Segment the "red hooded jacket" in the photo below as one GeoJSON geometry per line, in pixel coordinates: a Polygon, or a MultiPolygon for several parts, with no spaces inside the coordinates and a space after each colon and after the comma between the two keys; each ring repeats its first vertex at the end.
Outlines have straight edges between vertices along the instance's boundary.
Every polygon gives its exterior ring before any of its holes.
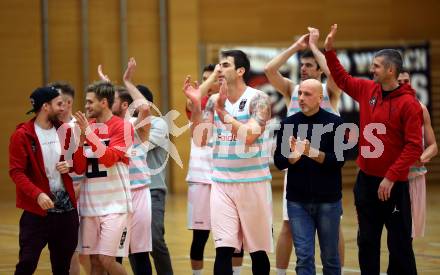
{"type": "MultiPolygon", "coordinates": [[[[46,175],[43,159],[42,150],[34,128],[35,117],[27,122],[19,124],[10,139],[9,152],[9,174],[11,178],[16,185],[16,207],[43,216],[47,215],[47,211],[43,210],[37,203],[37,199],[40,193],[44,192],[50,197],[52,197],[47,176],[46,175]]],[[[68,173],[61,174],[65,188],[69,195],[72,204],[76,207],[76,201],[73,187],[72,180],[68,173]]],[[[60,136],[60,141],[65,140],[64,150],[67,150],[70,140],[70,129],[67,130],[66,138],[60,136]]],[[[58,123],[54,126],[58,129],[62,123],[58,123]]],[[[62,153],[60,161],[64,161],[64,157],[62,153]]]]}
{"type": "Polygon", "coordinates": [[[422,135],[423,115],[421,107],[415,96],[415,91],[407,84],[401,86],[382,100],[382,89],[380,84],[370,80],[353,77],[346,72],[340,63],[334,51],[327,51],[325,54],[328,66],[335,83],[345,92],[358,102],[360,107],[360,123],[359,154],[357,162],[361,170],[369,175],[387,178],[392,181],[407,181],[409,169],[419,158],[423,151],[422,144],[422,135]],[[379,130],[368,131],[374,125],[370,123],[377,123],[385,126],[386,134],[379,130]],[[383,146],[383,153],[368,156],[368,152],[381,148],[381,142],[383,146]],[[372,134],[363,133],[366,130],[372,134]]]}

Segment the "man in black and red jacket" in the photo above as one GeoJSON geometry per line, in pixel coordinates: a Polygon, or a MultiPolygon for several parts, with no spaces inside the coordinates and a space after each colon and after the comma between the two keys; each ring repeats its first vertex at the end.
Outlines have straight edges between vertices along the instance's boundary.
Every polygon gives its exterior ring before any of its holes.
{"type": "Polygon", "coordinates": [[[64,160],[63,152],[68,149],[70,142],[71,130],[66,128],[60,129],[62,123],[57,119],[64,107],[64,103],[59,91],[52,87],[43,87],[35,90],[30,97],[33,108],[30,112],[35,112],[35,117],[24,123],[19,124],[10,139],[9,152],[9,174],[16,186],[16,207],[24,210],[20,220],[19,245],[20,245],[19,258],[15,274],[34,274],[42,250],[47,244],[49,248],[53,274],[69,274],[70,260],[76,247],[78,238],[78,217],[72,180],[68,173],[73,170],[68,162],[64,160]]]}
{"type": "Polygon", "coordinates": [[[411,235],[412,226],[410,200],[408,184],[409,167],[417,161],[422,153],[422,130],[423,119],[421,107],[415,96],[415,92],[409,84],[399,85],[397,78],[402,68],[402,58],[398,50],[386,49],[377,52],[374,56],[370,71],[373,75],[373,80],[355,78],[348,74],[341,65],[333,48],[333,42],[337,27],[336,23],[332,28],[325,42],[326,60],[334,80],[339,87],[360,104],[360,131],[358,164],[360,169],[354,189],[354,194],[359,226],[358,233],[359,261],[362,274],[380,274],[380,249],[381,233],[385,224],[388,234],[389,263],[387,273],[393,275],[417,274],[411,235]]]}

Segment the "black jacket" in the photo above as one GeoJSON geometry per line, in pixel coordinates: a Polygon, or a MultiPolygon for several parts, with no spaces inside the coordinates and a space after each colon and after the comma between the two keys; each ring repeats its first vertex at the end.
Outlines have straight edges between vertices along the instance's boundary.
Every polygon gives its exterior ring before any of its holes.
{"type": "Polygon", "coordinates": [[[290,201],[307,203],[312,202],[318,203],[331,202],[336,202],[342,198],[341,186],[342,184],[341,169],[344,164],[344,152],[341,148],[342,142],[346,142],[346,131],[344,126],[339,127],[343,122],[341,118],[322,109],[317,113],[309,117],[305,116],[302,112],[298,112],[282,121],[280,130],[277,135],[277,144],[274,156],[274,161],[277,168],[281,170],[288,168],[286,198],[290,201]],[[313,148],[318,149],[325,153],[325,158],[322,164],[304,155],[294,164],[290,164],[287,157],[290,152],[289,136],[299,137],[302,139],[307,138],[311,143],[313,148]],[[316,145],[319,141],[318,127],[324,127],[328,131],[322,134],[319,145],[316,145]],[[297,130],[303,128],[304,126],[304,130],[297,130]]]}

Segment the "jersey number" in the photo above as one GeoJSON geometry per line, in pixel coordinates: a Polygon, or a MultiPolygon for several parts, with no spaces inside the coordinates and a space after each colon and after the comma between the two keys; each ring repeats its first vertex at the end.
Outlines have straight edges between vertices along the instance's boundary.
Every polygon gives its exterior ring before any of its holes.
{"type": "MultiPolygon", "coordinates": [[[[87,161],[89,162],[87,163],[91,165],[91,172],[87,171],[86,173],[86,177],[89,178],[94,178],[107,177],[107,171],[100,171],[99,168],[99,159],[97,158],[88,158],[87,161]]],[[[109,140],[105,140],[104,142],[106,146],[108,146],[110,141],[109,140]]]]}

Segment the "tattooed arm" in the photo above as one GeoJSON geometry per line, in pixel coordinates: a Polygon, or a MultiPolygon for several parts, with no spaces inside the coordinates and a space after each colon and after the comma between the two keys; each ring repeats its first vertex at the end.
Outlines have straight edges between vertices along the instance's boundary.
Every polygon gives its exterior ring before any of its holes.
{"type": "Polygon", "coordinates": [[[227,125],[228,124],[232,126],[231,128],[232,134],[234,134],[239,140],[243,141],[246,145],[250,145],[254,143],[259,136],[263,133],[267,122],[271,117],[271,109],[270,100],[268,96],[263,92],[259,91],[258,94],[253,97],[250,102],[250,114],[251,118],[245,123],[241,123],[224,110],[224,109],[220,111],[216,109],[222,122],[227,125]]]}

